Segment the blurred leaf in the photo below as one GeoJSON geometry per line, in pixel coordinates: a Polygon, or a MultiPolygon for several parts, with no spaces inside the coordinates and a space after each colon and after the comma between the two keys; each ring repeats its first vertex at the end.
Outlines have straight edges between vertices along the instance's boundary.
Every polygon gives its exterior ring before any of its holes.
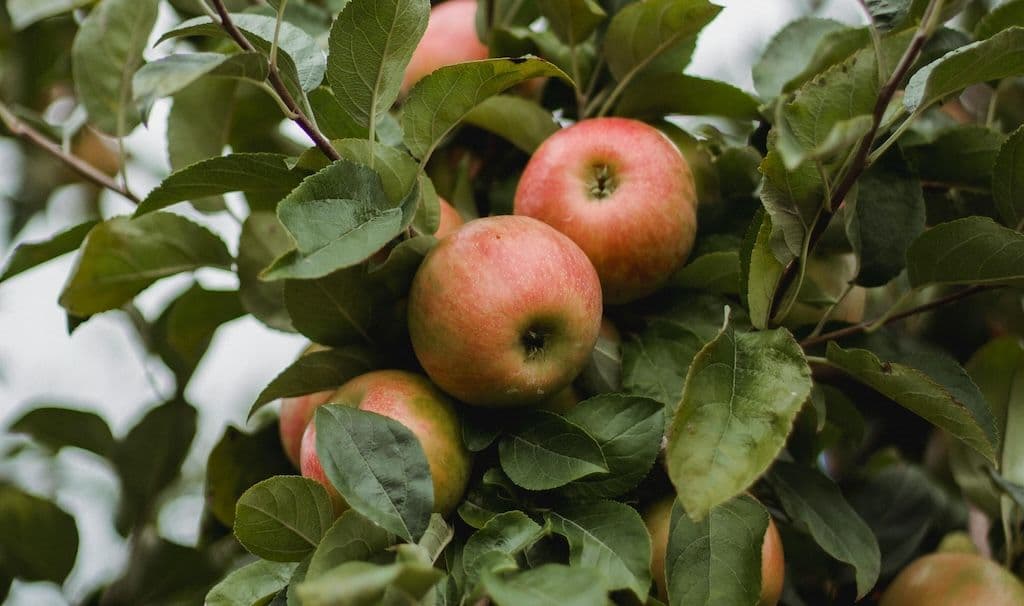
{"type": "Polygon", "coordinates": [[[512,95],[498,95],[486,99],[469,112],[464,118],[465,122],[503,137],[525,153],[532,154],[546,139],[560,129],[550,112],[533,101],[512,95]]]}
{"type": "Polygon", "coordinates": [[[343,563],[354,561],[369,561],[382,554],[398,540],[394,535],[350,508],[344,512],[340,516],[328,530],[313,553],[304,579],[310,580],[322,577],[343,563]]]}
{"type": "Polygon", "coordinates": [[[552,512],[549,517],[553,531],[567,538],[570,550],[569,565],[595,569],[604,575],[607,590],[629,590],[641,601],[649,592],[652,580],[650,568],[651,540],[644,522],[636,511],[627,505],[611,501],[593,501],[584,504],[579,500],[575,506],[552,512]]]}
{"type": "MultiPolygon", "coordinates": [[[[1001,148],[995,161],[992,178],[992,190],[996,205],[1004,224],[1010,227],[1019,229],[1024,223],[1024,127],[1020,127],[1010,136],[1001,148]]],[[[1024,13],[1024,1],[1020,7],[1024,13]]]]}
{"type": "Polygon", "coordinates": [[[225,156],[210,158],[174,172],[149,194],[136,210],[136,217],[164,208],[178,202],[238,191],[284,197],[301,183],[303,175],[288,169],[285,156],[271,153],[237,153],[225,156]]]}
{"type": "MultiPolygon", "coordinates": [[[[235,98],[239,81],[221,78],[201,78],[173,96],[173,102],[167,121],[167,155],[172,171],[178,171],[204,160],[221,156],[230,140],[233,116],[237,106],[235,98]]],[[[222,211],[225,207],[225,200],[218,195],[206,198],[194,197],[189,199],[193,206],[202,212],[222,211]]]]}
{"type": "Polygon", "coordinates": [[[577,379],[577,384],[582,388],[584,392],[592,395],[623,392],[622,375],[622,342],[617,330],[612,325],[612,330],[608,331],[603,324],[596,343],[587,365],[577,379]]]}
{"type": "Polygon", "coordinates": [[[872,19],[878,28],[884,31],[892,30],[905,22],[910,15],[910,10],[914,0],[867,0],[866,4],[869,10],[872,19]]]}
{"type": "Polygon", "coordinates": [[[714,508],[747,489],[768,467],[784,446],[797,414],[810,395],[811,388],[810,371],[802,350],[786,329],[741,333],[728,324],[716,338],[703,348],[690,366],[681,400],[669,429],[666,459],[670,478],[677,489],[681,502],[692,519],[699,521],[714,508]]]}
{"type": "Polygon", "coordinates": [[[10,16],[11,22],[15,30],[22,30],[35,23],[46,18],[62,14],[94,3],[97,0],[7,0],[7,12],[10,16]]]}
{"type": "Polygon", "coordinates": [[[524,410],[515,427],[509,428],[499,443],[499,453],[502,469],[515,484],[529,490],[547,490],[559,487],[595,473],[605,473],[609,471],[600,447],[596,440],[580,427],[557,414],[540,410],[524,410]]]}
{"type": "Polygon", "coordinates": [[[80,448],[94,453],[102,457],[108,457],[113,449],[115,441],[105,420],[95,413],[58,407],[42,407],[31,410],[12,423],[9,432],[28,434],[35,441],[55,451],[65,447],[80,448]]]}
{"type": "Polygon", "coordinates": [[[1003,493],[1011,499],[1017,507],[1024,509],[1024,485],[1014,483],[1009,481],[990,468],[989,472],[993,480],[1003,493]]]}
{"type": "Polygon", "coordinates": [[[979,20],[974,28],[974,39],[983,40],[990,38],[1004,30],[1014,26],[1024,26],[1024,0],[1008,0],[993,9],[979,20]]]}
{"type": "Polygon", "coordinates": [[[633,81],[623,94],[616,108],[616,115],[643,118],[661,117],[667,114],[698,116],[710,115],[748,121],[760,118],[758,108],[759,102],[747,93],[727,83],[681,74],[667,74],[658,73],[640,77],[633,81]]]}
{"type": "Polygon", "coordinates": [[[140,115],[133,105],[132,76],[142,64],[148,37],[156,22],[159,0],[103,0],[82,23],[71,50],[74,83],[78,98],[88,112],[90,124],[109,134],[125,136],[139,123],[140,115]]]}
{"type": "Polygon", "coordinates": [[[677,500],[673,505],[665,564],[670,605],[702,604],[757,604],[761,593],[762,546],[770,517],[764,506],[750,496],[741,495],[711,509],[704,521],[696,522],[687,517],[677,500]]]}
{"type": "Polygon", "coordinates": [[[380,566],[365,562],[347,562],[316,579],[305,581],[298,586],[297,594],[304,606],[372,606],[389,602],[383,598],[396,592],[400,595],[398,603],[415,604],[444,576],[441,571],[426,565],[407,562],[380,566]]]}
{"type": "Polygon", "coordinates": [[[176,299],[169,305],[153,325],[153,336],[158,354],[176,376],[179,390],[183,390],[201,361],[220,326],[244,315],[237,291],[217,291],[207,290],[195,283],[191,288],[176,299]]]}
{"type": "Polygon", "coordinates": [[[253,485],[238,500],[234,522],[234,535],[247,550],[261,558],[278,562],[298,562],[313,551],[333,521],[334,516],[331,502],[326,490],[314,480],[293,476],[276,476],[253,485]]]}
{"type": "Polygon", "coordinates": [[[115,447],[112,460],[121,482],[122,492],[120,509],[117,520],[118,531],[123,535],[140,524],[152,519],[161,492],[179,476],[181,466],[187,455],[195,435],[197,423],[197,410],[183,401],[176,400],[156,407],[146,413],[142,418],[115,447]]]}
{"type": "Polygon", "coordinates": [[[250,409],[249,418],[263,406],[279,398],[296,397],[336,388],[355,377],[377,368],[378,362],[369,351],[355,346],[321,351],[314,351],[300,357],[276,377],[262,391],[250,409]]]}
{"type": "Polygon", "coordinates": [[[93,227],[99,223],[93,219],[77,225],[59,233],[46,240],[22,243],[16,247],[9,257],[7,262],[0,274],[0,283],[17,275],[77,249],[93,227]]]}
{"type": "Polygon", "coordinates": [[[231,572],[209,591],[204,602],[205,606],[248,606],[259,603],[263,603],[287,586],[289,579],[298,564],[257,560],[231,572]]]}
{"type": "Polygon", "coordinates": [[[957,125],[939,132],[933,141],[920,145],[903,145],[904,153],[911,164],[925,181],[957,187],[987,188],[992,184],[993,167],[998,153],[1006,138],[1003,134],[981,125],[957,125]]]}
{"type": "Polygon", "coordinates": [[[561,492],[574,501],[586,501],[591,499],[617,497],[636,487],[652,468],[660,450],[665,424],[664,408],[659,402],[647,398],[614,394],[603,394],[581,402],[571,409],[565,418],[588,432],[599,445],[609,471],[605,474],[572,482],[563,488],[561,492]]]}
{"type": "Polygon", "coordinates": [[[173,54],[147,64],[138,69],[133,76],[132,85],[135,101],[145,114],[157,99],[173,95],[205,76],[247,79],[261,84],[268,76],[268,62],[257,52],[246,52],[230,55],[208,52],[173,54]]]}
{"type": "Polygon", "coordinates": [[[856,570],[857,599],[864,597],[874,586],[878,579],[880,568],[880,553],[877,541],[871,530],[847,502],[837,487],[830,479],[818,472],[791,463],[777,462],[768,478],[783,507],[795,526],[812,537],[828,554],[840,561],[850,565],[856,570]]]}
{"type": "Polygon", "coordinates": [[[282,475],[294,472],[282,449],[277,425],[271,423],[251,434],[245,433],[229,425],[207,458],[205,481],[205,496],[207,506],[219,522],[230,528],[234,525],[236,503],[245,491],[255,484],[276,475],[282,475]]]}
{"type": "Polygon", "coordinates": [[[281,282],[264,282],[258,279],[259,273],[275,259],[289,250],[292,245],[292,241],[278,219],[275,213],[267,211],[254,211],[248,216],[243,224],[239,244],[237,261],[239,282],[239,296],[244,309],[269,327],[279,330],[290,332],[295,331],[285,303],[285,284],[281,282]]]}
{"type": "Polygon", "coordinates": [[[462,564],[470,580],[478,580],[485,572],[488,563],[495,553],[509,558],[525,550],[543,537],[546,531],[522,511],[509,511],[494,516],[479,530],[469,537],[463,551],[462,564]]]}
{"type": "MultiPolygon", "coordinates": [[[[874,354],[865,350],[850,349],[845,350],[833,343],[829,343],[827,357],[830,362],[851,376],[935,425],[949,432],[993,463],[998,438],[991,413],[980,395],[967,390],[965,385],[946,385],[920,371],[902,364],[883,362],[874,354]]],[[[965,374],[966,384],[973,385],[965,374]]]]}
{"type": "Polygon", "coordinates": [[[79,536],[74,518],[52,502],[27,493],[11,485],[0,483],[0,527],[3,531],[0,535],[0,560],[3,564],[3,572],[26,581],[48,581],[61,585],[73,567],[76,560],[79,544],[79,536]]]}
{"type": "Polygon", "coordinates": [[[600,573],[590,568],[572,567],[559,564],[546,564],[537,568],[502,578],[494,575],[486,575],[483,580],[483,588],[497,606],[518,606],[522,605],[551,606],[590,606],[603,603],[608,599],[600,573]]]}
{"type": "Polygon", "coordinates": [[[668,286],[674,288],[710,292],[710,293],[735,295],[739,294],[740,280],[741,276],[739,255],[738,251],[719,251],[702,255],[693,259],[689,263],[674,274],[668,286]]]}
{"type": "Polygon", "coordinates": [[[910,283],[914,288],[930,284],[1024,284],[1024,235],[1012,229],[1001,226],[989,218],[975,216],[938,225],[926,231],[911,244],[907,256],[907,272],[910,283]]]}
{"type": "Polygon", "coordinates": [[[989,38],[957,49],[924,67],[912,76],[907,85],[903,101],[908,111],[918,111],[951,94],[977,83],[996,80],[1024,73],[1024,54],[1018,51],[1024,44],[1024,27],[1012,27],[996,34],[989,38]]]}
{"type": "Polygon", "coordinates": [[[492,59],[459,64],[442,67],[424,78],[414,87],[404,105],[402,121],[406,144],[412,154],[425,162],[444,137],[476,107],[485,100],[519,83],[538,77],[557,77],[571,84],[571,79],[554,65],[536,57],[522,57],[513,59],[492,59]]]}
{"type": "Polygon", "coordinates": [[[819,45],[828,35],[851,30],[846,26],[834,20],[809,17],[804,17],[789,23],[772,38],[758,62],[753,67],[753,80],[755,88],[762,99],[769,100],[791,89],[791,83],[804,71],[819,45]]]}
{"type": "Polygon", "coordinates": [[[316,450],[325,474],[344,499],[353,509],[385,529],[410,542],[419,539],[427,528],[434,505],[434,491],[427,459],[419,440],[411,430],[397,421],[379,414],[356,409],[343,405],[326,405],[318,408],[314,417],[316,429],[316,450]]]}
{"type": "Polygon", "coordinates": [[[415,49],[426,28],[430,9],[429,0],[351,0],[335,21],[331,30],[327,77],[335,95],[349,115],[361,126],[375,125],[380,115],[387,112],[398,97],[403,75],[415,49]]]}
{"type": "Polygon", "coordinates": [[[571,46],[577,45],[585,41],[602,22],[606,19],[607,15],[600,5],[594,0],[538,0],[537,4],[542,14],[548,21],[549,27],[562,41],[571,46]]]}

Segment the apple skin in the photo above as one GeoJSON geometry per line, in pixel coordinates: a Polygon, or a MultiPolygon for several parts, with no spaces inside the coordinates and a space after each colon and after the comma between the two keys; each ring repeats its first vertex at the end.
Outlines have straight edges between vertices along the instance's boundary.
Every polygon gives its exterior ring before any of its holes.
{"type": "Polygon", "coordinates": [[[449,0],[435,6],[431,9],[427,27],[413,54],[404,74],[401,90],[403,94],[407,94],[419,80],[441,67],[464,62],[486,59],[489,55],[489,49],[479,40],[476,29],[477,0],[449,0]]]}
{"type": "Polygon", "coordinates": [[[303,434],[313,417],[316,408],[326,403],[336,390],[328,390],[303,396],[282,399],[279,423],[279,431],[282,445],[286,455],[296,468],[300,468],[300,460],[301,442],[303,434]]]}
{"type": "Polygon", "coordinates": [[[602,298],[598,275],[584,253],[567,237],[535,219],[505,215],[472,220],[440,242],[427,255],[412,282],[408,308],[409,332],[416,356],[434,383],[463,402],[483,406],[506,407],[540,404],[569,385],[587,363],[601,324],[602,298]]]}
{"type": "MultiPolygon", "coordinates": [[[[652,562],[651,567],[660,600],[668,604],[667,582],[665,566],[669,536],[672,509],[675,499],[671,497],[653,503],[642,515],[652,539],[652,562]]],[[[770,520],[763,540],[761,568],[762,584],[758,606],[776,606],[782,594],[785,569],[783,548],[780,535],[774,521],[770,520]]]]}
{"type": "MultiPolygon", "coordinates": [[[[445,515],[451,512],[461,501],[468,483],[472,464],[471,455],[463,444],[460,424],[452,401],[424,377],[410,372],[397,370],[382,370],[368,373],[350,380],[329,397],[330,404],[341,404],[372,412],[394,419],[409,429],[419,440],[428,462],[434,487],[434,511],[445,515]]],[[[331,496],[337,512],[345,508],[344,501],[326,477],[316,453],[316,424],[310,423],[302,436],[301,463],[302,475],[323,484],[331,496]]]]}
{"type": "Polygon", "coordinates": [[[440,216],[440,221],[439,226],[434,235],[437,239],[441,239],[455,231],[465,223],[458,211],[447,201],[443,198],[439,198],[440,216]]]}
{"type": "Polygon", "coordinates": [[[696,198],[694,180],[688,164],[674,144],[658,130],[642,122],[621,118],[600,118],[582,121],[551,136],[533,154],[519,182],[514,201],[514,214],[533,217],[551,225],[568,236],[584,250],[598,271],[604,291],[604,302],[611,304],[628,303],[657,291],[686,260],[692,250],[696,233],[696,198]]]}
{"type": "Polygon", "coordinates": [[[995,562],[978,555],[963,553],[934,553],[919,558],[902,570],[883,595],[879,606],[1019,606],[1024,603],[1024,584],[1010,572],[995,562]]]}

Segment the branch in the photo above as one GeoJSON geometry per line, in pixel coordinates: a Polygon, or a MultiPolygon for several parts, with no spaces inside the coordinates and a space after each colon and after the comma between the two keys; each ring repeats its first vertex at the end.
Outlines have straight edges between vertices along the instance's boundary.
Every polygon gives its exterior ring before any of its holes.
{"type": "MultiPolygon", "coordinates": [[[[289,117],[307,134],[321,152],[332,161],[339,160],[341,156],[329,141],[303,111],[287,88],[275,63],[269,62],[268,80],[282,102],[291,114],[289,117]]],[[[222,0],[211,0],[220,18],[222,27],[236,43],[243,51],[253,52],[257,50],[232,21],[229,13],[222,0]]]]}
{"type": "MultiPolygon", "coordinates": [[[[899,90],[913,65],[918,59],[925,44],[930,37],[933,29],[934,16],[938,13],[937,7],[942,4],[942,0],[933,1],[922,20],[921,24],[889,79],[881,88],[873,113],[872,127],[860,140],[850,166],[832,194],[831,199],[839,203],[832,209],[825,209],[819,214],[808,235],[807,251],[809,255],[813,250],[858,180],[870,165],[869,156],[887,109],[895,94],[899,90]]],[[[780,278],[774,294],[770,309],[769,318],[774,318],[785,296],[800,272],[801,258],[795,258],[787,264],[780,278]]]]}
{"type": "Polygon", "coordinates": [[[801,347],[806,349],[825,342],[871,331],[876,324],[881,326],[939,308],[951,303],[985,292],[1000,288],[1000,286],[986,286],[976,285],[970,287],[891,316],[883,319],[879,325],[879,320],[866,321],[827,333],[809,337],[800,342],[801,347]]]}
{"type": "Polygon", "coordinates": [[[2,103],[0,103],[0,120],[13,135],[35,145],[61,161],[81,176],[99,186],[119,194],[137,206],[141,200],[128,189],[119,184],[106,174],[84,160],[66,151],[59,145],[40,132],[21,120],[2,103]]]}

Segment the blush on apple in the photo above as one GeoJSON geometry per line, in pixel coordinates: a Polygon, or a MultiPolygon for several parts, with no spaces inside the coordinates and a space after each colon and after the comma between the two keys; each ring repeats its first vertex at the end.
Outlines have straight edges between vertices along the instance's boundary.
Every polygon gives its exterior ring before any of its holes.
{"type": "Polygon", "coordinates": [[[403,94],[407,94],[420,79],[438,69],[447,65],[489,58],[489,49],[477,38],[476,23],[477,0],[449,0],[432,7],[427,27],[406,69],[401,87],[403,94]]]}

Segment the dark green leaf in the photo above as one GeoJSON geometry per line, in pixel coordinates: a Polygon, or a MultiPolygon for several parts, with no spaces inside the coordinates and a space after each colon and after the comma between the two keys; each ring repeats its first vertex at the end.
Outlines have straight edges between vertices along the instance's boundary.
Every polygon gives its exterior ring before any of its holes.
{"type": "MultiPolygon", "coordinates": [[[[221,78],[201,78],[173,96],[173,102],[167,121],[167,155],[172,171],[180,171],[204,160],[221,156],[229,142],[232,132],[232,122],[237,104],[235,99],[239,81],[221,78]]],[[[214,212],[224,210],[226,204],[223,197],[216,195],[209,197],[193,197],[189,199],[194,207],[203,212],[214,212]]],[[[283,192],[276,197],[283,197],[283,192]]]]}
{"type": "Polygon", "coordinates": [[[212,291],[195,284],[171,303],[153,325],[153,336],[157,353],[174,373],[178,381],[179,389],[183,389],[200,363],[219,327],[244,315],[237,291],[212,291]]]}
{"type": "Polygon", "coordinates": [[[233,427],[229,426],[212,450],[207,461],[205,481],[205,496],[207,506],[220,523],[229,528],[233,526],[237,500],[253,485],[276,475],[282,475],[294,472],[283,451],[277,425],[271,423],[251,434],[244,433],[233,427]]]}
{"type": "Polygon", "coordinates": [[[594,0],[538,0],[538,5],[542,14],[548,21],[550,28],[562,41],[571,46],[578,45],[586,40],[607,16],[601,6],[594,0]]]}
{"type": "Polygon", "coordinates": [[[367,266],[363,265],[340,270],[318,280],[286,280],[285,285],[285,300],[287,309],[296,329],[315,342],[331,346],[359,345],[372,345],[387,341],[389,336],[405,322],[405,309],[397,304],[394,297],[379,278],[368,273],[367,266]]]}
{"type": "MultiPolygon", "coordinates": [[[[1010,136],[1000,150],[995,162],[992,178],[992,190],[996,205],[1004,224],[1012,228],[1019,229],[1024,225],[1024,127],[1021,127],[1010,136]]],[[[1024,11],[1024,1],[1021,6],[1024,11]]]]}
{"type": "Polygon", "coordinates": [[[205,606],[246,606],[265,603],[285,587],[298,564],[258,560],[231,572],[206,594],[205,606]]]}
{"type": "Polygon", "coordinates": [[[380,604],[416,604],[444,576],[441,571],[423,564],[407,562],[380,566],[364,562],[347,562],[316,579],[302,582],[296,590],[303,606],[374,606],[380,604]],[[391,596],[395,601],[387,601],[384,596],[391,596]]]}
{"type": "Polygon", "coordinates": [[[206,75],[220,77],[246,79],[259,83],[263,82],[268,76],[268,62],[258,52],[247,52],[231,55],[203,52],[174,54],[145,65],[135,72],[132,84],[134,100],[145,113],[157,99],[173,95],[206,75]]]}
{"type": "Polygon", "coordinates": [[[305,578],[309,580],[318,578],[327,574],[333,569],[344,563],[354,561],[369,561],[383,553],[397,541],[395,536],[353,510],[345,511],[328,530],[312,555],[305,578]]]}
{"type": "Polygon", "coordinates": [[[244,309],[269,327],[290,332],[295,330],[285,304],[285,284],[280,282],[264,282],[259,279],[258,274],[272,262],[291,248],[292,242],[283,226],[273,212],[265,211],[255,211],[250,214],[243,224],[239,242],[238,256],[239,296],[244,309]]]}
{"type": "Polygon", "coordinates": [[[265,405],[279,398],[295,397],[336,388],[353,378],[376,368],[378,363],[374,356],[366,350],[354,347],[311,352],[298,358],[294,363],[279,374],[260,394],[252,406],[249,414],[250,418],[254,413],[265,405]]]}
{"type": "Polygon", "coordinates": [[[29,242],[18,245],[11,254],[0,275],[0,283],[19,274],[77,249],[91,229],[96,225],[99,221],[87,221],[59,233],[46,240],[35,242],[29,242]]]}
{"type": "Polygon", "coordinates": [[[74,565],[79,547],[79,537],[74,518],[50,501],[26,493],[11,485],[0,484],[0,527],[3,531],[0,535],[0,560],[3,564],[3,572],[26,581],[50,581],[61,585],[74,565]]]}
{"type": "Polygon", "coordinates": [[[818,46],[829,35],[838,32],[850,31],[848,27],[834,20],[809,17],[805,17],[791,22],[778,32],[769,43],[759,61],[753,68],[753,82],[762,99],[769,100],[792,88],[790,83],[804,71],[818,46]]]}
{"type": "Polygon", "coordinates": [[[688,290],[704,291],[719,294],[726,294],[735,295],[739,294],[741,277],[739,251],[719,251],[702,255],[694,259],[674,274],[669,283],[670,287],[688,290]]]}
{"type": "Polygon", "coordinates": [[[483,575],[495,554],[507,557],[513,557],[517,554],[524,551],[543,537],[545,533],[544,529],[521,511],[510,511],[493,516],[480,530],[469,537],[463,550],[462,563],[464,569],[471,580],[477,579],[483,575]]]}
{"type": "MultiPolygon", "coordinates": [[[[772,304],[777,286],[784,269],[784,265],[772,250],[772,241],[773,221],[779,209],[773,209],[768,200],[770,189],[767,174],[762,195],[768,212],[763,214],[750,253],[747,273],[749,283],[740,285],[745,291],[753,326],[762,329],[770,325],[772,304]]],[[[765,163],[769,162],[770,154],[765,163]]],[[[785,214],[784,210],[779,214],[785,214]]]]}
{"type": "Polygon", "coordinates": [[[368,138],[368,129],[356,123],[341,104],[331,90],[325,87],[321,87],[309,92],[309,100],[313,113],[318,125],[325,136],[329,139],[368,138]]]}
{"type": "Polygon", "coordinates": [[[465,122],[494,133],[506,139],[521,150],[529,154],[533,153],[546,139],[560,129],[549,111],[536,103],[518,96],[506,95],[498,95],[484,100],[465,116],[465,122]]]}
{"type": "Polygon", "coordinates": [[[33,409],[11,424],[9,430],[14,433],[22,433],[30,435],[32,439],[55,451],[65,447],[75,447],[90,451],[102,457],[108,457],[114,445],[114,439],[108,426],[102,417],[92,412],[53,407],[44,407],[33,409]]]}
{"type": "Polygon", "coordinates": [[[758,101],[747,93],[727,83],[681,74],[665,74],[657,73],[638,78],[627,88],[616,108],[616,114],[639,118],[650,118],[673,114],[699,116],[710,115],[749,121],[759,119],[758,101]]]}
{"type": "Polygon", "coordinates": [[[1005,140],[1005,135],[996,131],[980,125],[960,125],[939,132],[933,141],[920,145],[903,145],[903,151],[923,180],[955,187],[988,188],[992,182],[993,167],[999,151],[1005,140]]]}
{"type": "Polygon", "coordinates": [[[1024,26],[1024,0],[1009,0],[996,7],[978,21],[974,28],[974,37],[978,40],[983,40],[991,37],[1010,27],[1017,26],[1024,26]]]}
{"type": "Polygon", "coordinates": [[[258,483],[248,489],[237,502],[234,524],[234,534],[241,544],[253,554],[265,559],[280,562],[298,562],[313,551],[333,521],[334,517],[331,501],[325,489],[315,481],[305,478],[293,476],[277,476],[258,483]]]}
{"type": "Polygon", "coordinates": [[[912,286],[917,287],[932,284],[1024,284],[1024,234],[1000,225],[987,217],[971,217],[941,224],[926,231],[912,243],[908,251],[907,262],[908,277],[912,286]]]}
{"type": "Polygon", "coordinates": [[[596,440],[580,427],[557,414],[539,410],[529,410],[523,412],[516,427],[510,429],[499,442],[499,455],[503,470],[514,483],[529,490],[547,490],[559,487],[595,473],[605,473],[609,471],[600,447],[596,440]]]}
{"type": "Polygon", "coordinates": [[[503,578],[493,575],[486,575],[483,580],[483,588],[497,606],[591,606],[604,603],[607,599],[607,592],[599,572],[589,568],[571,567],[559,564],[546,564],[537,568],[503,578]]]}

